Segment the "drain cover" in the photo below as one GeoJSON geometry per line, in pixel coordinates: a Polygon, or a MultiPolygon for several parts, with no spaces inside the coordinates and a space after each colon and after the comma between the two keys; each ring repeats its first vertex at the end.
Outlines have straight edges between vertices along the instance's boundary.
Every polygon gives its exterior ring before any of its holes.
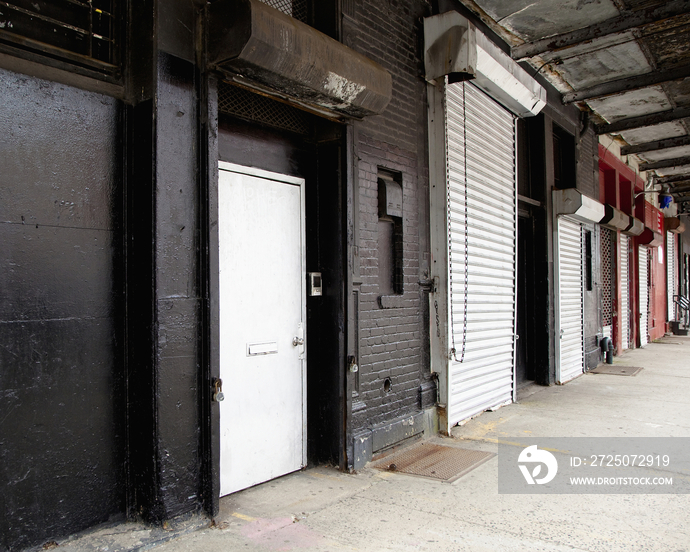
{"type": "Polygon", "coordinates": [[[599,374],[604,374],[626,376],[634,376],[638,373],[644,368],[640,367],[627,366],[613,365],[608,365],[604,364],[598,366],[594,369],[590,371],[590,373],[599,374]]]}
{"type": "Polygon", "coordinates": [[[485,462],[494,456],[494,453],[473,450],[469,450],[427,443],[423,443],[413,447],[399,451],[373,464],[374,468],[430,478],[448,482],[452,482],[485,462]]]}

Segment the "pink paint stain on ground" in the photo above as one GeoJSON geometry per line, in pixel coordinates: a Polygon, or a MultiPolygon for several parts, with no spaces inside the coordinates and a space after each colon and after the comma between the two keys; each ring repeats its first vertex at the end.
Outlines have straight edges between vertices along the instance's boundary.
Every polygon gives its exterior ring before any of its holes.
{"type": "Polygon", "coordinates": [[[323,540],[321,536],[299,522],[295,522],[292,518],[282,518],[264,519],[260,518],[245,525],[241,530],[241,534],[246,538],[269,549],[281,552],[286,551],[315,547],[323,540]]]}

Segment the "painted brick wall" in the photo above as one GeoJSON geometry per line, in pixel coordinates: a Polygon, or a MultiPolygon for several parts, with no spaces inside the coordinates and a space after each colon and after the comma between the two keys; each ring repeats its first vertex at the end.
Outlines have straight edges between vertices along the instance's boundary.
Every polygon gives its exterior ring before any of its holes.
{"type": "Polygon", "coordinates": [[[420,386],[429,389],[428,342],[428,295],[419,285],[428,275],[428,176],[426,146],[426,87],[422,78],[421,43],[421,18],[428,15],[428,3],[416,0],[360,0],[355,3],[350,17],[344,17],[344,43],[381,64],[393,76],[393,99],[383,114],[355,124],[356,186],[359,204],[357,222],[360,293],[359,298],[359,394],[353,408],[353,430],[372,428],[418,411],[433,402],[433,387],[422,396],[420,386]],[[381,168],[402,175],[403,197],[403,295],[380,298],[378,279],[378,196],[377,175],[381,168]],[[387,391],[386,380],[391,382],[387,391]]]}

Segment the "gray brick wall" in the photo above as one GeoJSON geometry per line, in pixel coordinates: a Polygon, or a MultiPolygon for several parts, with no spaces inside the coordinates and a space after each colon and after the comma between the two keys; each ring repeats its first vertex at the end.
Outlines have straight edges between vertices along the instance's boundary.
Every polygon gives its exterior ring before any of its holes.
{"type": "Polygon", "coordinates": [[[425,405],[420,399],[420,386],[429,380],[428,353],[428,297],[419,284],[428,274],[428,177],[426,145],[426,85],[422,78],[421,45],[421,18],[427,15],[428,3],[414,0],[359,1],[355,2],[354,19],[345,16],[343,40],[346,44],[384,66],[393,76],[393,99],[384,113],[355,124],[356,182],[359,206],[357,223],[360,279],[359,330],[359,405],[353,416],[353,431],[372,428],[418,411],[425,405]],[[403,198],[403,295],[380,298],[378,279],[378,192],[377,177],[379,169],[397,172],[402,176],[403,198]],[[386,380],[390,380],[390,388],[386,391],[386,380]]]}

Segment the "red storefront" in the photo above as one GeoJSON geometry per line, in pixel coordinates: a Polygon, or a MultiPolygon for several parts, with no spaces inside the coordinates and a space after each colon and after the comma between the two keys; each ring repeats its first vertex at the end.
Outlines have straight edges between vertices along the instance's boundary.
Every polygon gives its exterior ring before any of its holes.
{"type": "Polygon", "coordinates": [[[644,222],[645,229],[635,240],[634,253],[637,257],[636,262],[638,268],[637,305],[636,317],[637,323],[637,346],[644,346],[648,342],[662,337],[666,330],[667,309],[666,294],[666,262],[663,248],[664,238],[664,216],[662,212],[646,200],[644,194],[636,197],[635,208],[636,217],[644,222]]]}
{"type": "Polygon", "coordinates": [[[609,224],[601,224],[600,241],[600,254],[602,274],[602,331],[604,336],[612,338],[615,353],[619,354],[626,349],[639,346],[639,288],[638,249],[636,239],[645,229],[643,221],[636,217],[635,195],[644,190],[644,182],[634,170],[612,154],[607,148],[599,145],[600,202],[605,204],[607,213],[611,212],[609,224]]]}

